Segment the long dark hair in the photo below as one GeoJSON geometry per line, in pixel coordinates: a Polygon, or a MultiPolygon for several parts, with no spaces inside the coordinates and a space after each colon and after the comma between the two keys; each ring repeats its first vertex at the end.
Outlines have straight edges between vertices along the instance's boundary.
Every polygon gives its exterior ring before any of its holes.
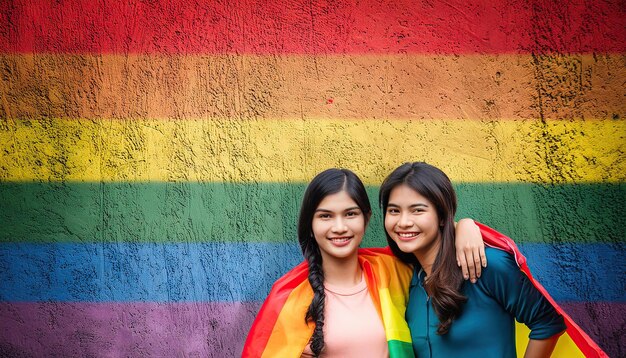
{"type": "Polygon", "coordinates": [[[310,344],[311,350],[318,357],[324,347],[323,331],[325,294],[324,289],[324,273],[322,267],[322,256],[318,245],[313,235],[312,223],[315,212],[320,203],[326,196],[345,191],[356,203],[364,215],[366,225],[371,213],[371,207],[367,193],[361,180],[350,170],[332,168],[319,173],[309,184],[304,194],[300,211],[298,226],[298,239],[305,259],[308,263],[309,269],[308,280],[314,292],[314,296],[305,316],[305,322],[314,322],[315,328],[310,344]]]}
{"type": "MultiPolygon", "coordinates": [[[[455,250],[455,233],[454,218],[457,206],[456,194],[448,177],[444,172],[433,166],[423,162],[415,162],[413,163],[405,163],[396,169],[386,178],[381,186],[379,200],[382,210],[384,221],[391,191],[399,185],[406,185],[429,200],[435,206],[440,225],[441,242],[431,273],[425,281],[425,288],[431,297],[433,306],[440,322],[437,333],[442,335],[447,333],[454,319],[460,315],[463,303],[467,300],[460,291],[464,281],[461,272],[456,265],[455,250]]],[[[414,254],[402,252],[390,236],[386,233],[387,241],[393,253],[403,261],[418,266],[420,265],[414,254]]]]}

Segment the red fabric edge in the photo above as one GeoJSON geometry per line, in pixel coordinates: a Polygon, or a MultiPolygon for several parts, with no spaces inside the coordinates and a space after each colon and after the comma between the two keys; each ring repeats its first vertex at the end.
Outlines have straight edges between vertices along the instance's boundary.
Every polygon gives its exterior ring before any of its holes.
{"type": "Polygon", "coordinates": [[[521,270],[525,273],[533,284],[563,317],[567,327],[566,331],[576,345],[586,357],[609,357],[572,319],[556,302],[548,293],[542,285],[533,277],[527,264],[527,260],[522,254],[513,240],[506,236],[487,226],[480,223],[476,222],[480,229],[486,246],[492,247],[506,251],[514,255],[516,261],[521,270]]]}

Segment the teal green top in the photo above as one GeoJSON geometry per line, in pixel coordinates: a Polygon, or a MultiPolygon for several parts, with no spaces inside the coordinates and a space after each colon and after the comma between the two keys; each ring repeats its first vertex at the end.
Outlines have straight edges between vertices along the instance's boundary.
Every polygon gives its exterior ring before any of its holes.
{"type": "Polygon", "coordinates": [[[414,351],[417,357],[516,357],[515,334],[515,319],[527,325],[531,330],[530,339],[546,339],[565,330],[564,320],[534,286],[517,265],[513,257],[504,251],[487,248],[486,253],[488,265],[482,272],[480,279],[474,284],[467,282],[463,284],[462,292],[468,299],[464,305],[460,316],[454,320],[447,334],[441,336],[436,333],[439,321],[437,316],[423,286],[425,272],[417,267],[411,283],[409,301],[407,308],[406,317],[411,333],[414,351]]]}

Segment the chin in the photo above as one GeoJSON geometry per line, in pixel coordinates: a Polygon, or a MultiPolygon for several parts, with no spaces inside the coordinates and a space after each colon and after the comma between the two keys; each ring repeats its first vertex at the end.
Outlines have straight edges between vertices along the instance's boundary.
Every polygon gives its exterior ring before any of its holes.
{"type": "Polygon", "coordinates": [[[348,250],[336,251],[327,251],[327,255],[335,259],[343,259],[348,258],[354,255],[357,255],[358,251],[358,246],[353,248],[351,246],[348,250]]]}
{"type": "Polygon", "coordinates": [[[396,240],[396,243],[398,247],[400,250],[401,251],[405,253],[410,253],[408,254],[415,252],[417,249],[414,244],[407,244],[403,242],[397,242],[396,240]]]}

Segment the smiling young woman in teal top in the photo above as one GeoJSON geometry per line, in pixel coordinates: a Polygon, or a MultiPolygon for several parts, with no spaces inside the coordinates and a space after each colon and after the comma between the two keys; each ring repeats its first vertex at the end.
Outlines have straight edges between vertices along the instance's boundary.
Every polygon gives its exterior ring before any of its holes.
{"type": "Polygon", "coordinates": [[[399,167],[386,178],[381,187],[380,196],[388,242],[393,252],[404,261],[415,265],[415,273],[412,280],[406,316],[411,332],[414,351],[418,357],[443,357],[452,356],[475,357],[516,357],[515,320],[526,324],[531,330],[529,343],[525,353],[525,357],[544,357],[550,355],[561,332],[566,329],[563,319],[520,270],[512,256],[506,252],[493,249],[486,249],[488,266],[476,284],[465,284],[456,266],[454,251],[454,227],[453,220],[456,210],[456,196],[449,179],[441,170],[425,163],[408,163],[399,167]]]}
{"type": "Polygon", "coordinates": [[[406,316],[411,332],[414,350],[418,357],[440,356],[445,357],[461,356],[466,357],[516,357],[514,318],[527,325],[531,330],[530,338],[536,340],[546,340],[566,329],[563,320],[520,270],[511,255],[498,249],[486,248],[486,253],[489,266],[483,269],[481,278],[474,284],[463,284],[461,292],[467,299],[461,314],[452,323],[447,334],[441,335],[436,334],[439,321],[424,287],[425,271],[420,269],[413,277],[410,288],[410,296],[406,316]]]}

